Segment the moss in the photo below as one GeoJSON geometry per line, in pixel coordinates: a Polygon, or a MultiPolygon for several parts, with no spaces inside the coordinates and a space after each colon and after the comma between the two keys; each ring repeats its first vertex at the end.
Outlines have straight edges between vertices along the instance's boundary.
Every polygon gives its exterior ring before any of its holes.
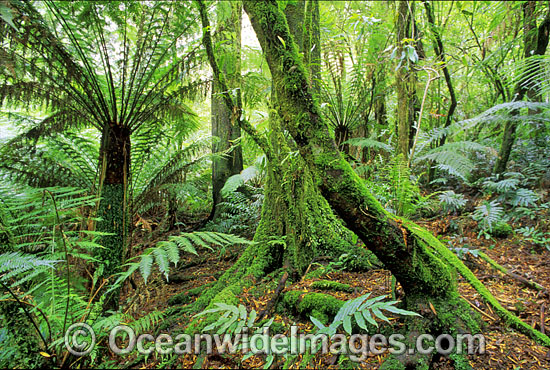
{"type": "Polygon", "coordinates": [[[539,343],[546,346],[550,346],[550,338],[530,326],[513,314],[504,308],[493,296],[489,291],[463,263],[460,259],[428,232],[419,232],[418,235],[424,239],[449,265],[453,266],[484,299],[487,303],[491,305],[496,312],[506,323],[525,335],[539,343]]]}
{"type": "Polygon", "coordinates": [[[495,224],[489,232],[490,235],[495,237],[502,238],[508,237],[509,235],[513,233],[513,228],[507,223],[503,221],[499,221],[499,222],[495,224]]]}
{"type": "Polygon", "coordinates": [[[343,301],[326,294],[310,292],[311,293],[300,291],[290,291],[283,294],[281,301],[284,307],[305,317],[314,316],[322,322],[327,323],[335,316],[344,303],[343,301]]]}
{"type": "MultiPolygon", "coordinates": [[[[286,330],[284,326],[284,324],[277,322],[273,322],[270,327],[270,333],[271,335],[280,334],[284,333],[286,330]]],[[[259,324],[258,326],[260,326],[259,324]]]]}
{"type": "MultiPolygon", "coordinates": [[[[98,214],[101,219],[97,224],[97,230],[109,234],[101,236],[100,243],[104,248],[97,249],[97,257],[100,262],[100,266],[103,270],[102,276],[108,278],[121,271],[123,253],[125,245],[125,237],[127,233],[127,224],[128,216],[125,212],[125,193],[123,184],[104,184],[102,191],[98,214]]],[[[112,300],[108,304],[118,306],[118,290],[112,294],[112,300]]]]}
{"type": "Polygon", "coordinates": [[[168,299],[168,305],[184,305],[190,303],[193,297],[197,296],[204,292],[206,288],[213,285],[215,283],[208,283],[195,288],[193,288],[175,295],[168,299]]]}
{"type": "Polygon", "coordinates": [[[320,281],[316,281],[311,284],[311,288],[315,289],[324,290],[330,290],[337,291],[346,292],[350,293],[354,291],[354,288],[347,284],[345,284],[338,282],[326,280],[318,280],[320,281]]]}

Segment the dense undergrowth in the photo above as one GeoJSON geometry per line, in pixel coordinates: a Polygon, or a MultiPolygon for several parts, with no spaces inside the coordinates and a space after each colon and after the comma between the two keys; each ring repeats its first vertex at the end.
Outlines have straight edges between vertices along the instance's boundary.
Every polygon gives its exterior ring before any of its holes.
{"type": "MultiPolygon", "coordinates": [[[[283,82],[273,80],[266,66],[266,51],[254,46],[240,47],[236,56],[227,47],[241,44],[240,23],[230,17],[237,2],[70,2],[0,1],[0,144],[0,368],[171,368],[403,368],[407,361],[422,369],[548,368],[550,261],[550,151],[547,55],[540,53],[550,22],[544,4],[528,1],[501,4],[422,2],[424,20],[408,19],[413,33],[388,45],[388,36],[404,25],[393,24],[404,4],[413,17],[415,3],[353,2],[282,1],[271,8],[288,19],[283,31],[293,38],[272,38],[283,55],[297,63],[283,70],[283,82]],[[488,354],[464,356],[457,353],[396,359],[387,352],[315,354],[315,345],[303,354],[251,353],[167,353],[139,351],[118,355],[109,346],[109,331],[121,325],[139,334],[241,333],[248,326],[253,334],[266,328],[273,334],[305,333],[350,336],[399,333],[411,338],[423,330],[482,333],[487,339],[488,354]],[[318,188],[326,173],[315,171],[299,153],[306,132],[292,137],[288,126],[305,118],[283,116],[303,100],[279,101],[275,90],[284,85],[295,93],[313,91],[311,104],[326,123],[327,140],[353,181],[373,194],[369,201],[403,242],[414,264],[421,260],[413,278],[444,290],[446,281],[458,289],[427,303],[422,294],[406,296],[404,287],[372,251],[376,240],[361,240],[336,214],[318,188]],[[242,137],[228,139],[211,135],[213,110],[206,112],[211,98],[220,96],[228,106],[227,126],[243,129],[242,137]],[[67,329],[81,323],[95,332],[95,345],[84,357],[67,350],[67,329]],[[223,180],[218,204],[214,204],[215,163],[232,158],[234,148],[241,149],[244,165],[223,180]],[[527,53],[534,29],[541,38],[537,52],[527,53]],[[237,88],[217,89],[235,72],[237,88]],[[473,36],[457,42],[455,32],[470,30],[473,36]],[[401,107],[413,114],[404,127],[401,107]],[[292,24],[303,6],[303,25],[292,24]],[[433,19],[431,6],[447,20],[433,19]],[[482,24],[487,39],[477,39],[482,24]],[[228,149],[216,152],[220,140],[228,149]],[[452,50],[446,57],[442,44],[452,50]]],[[[360,207],[349,214],[370,216],[360,207]]],[[[129,337],[120,336],[118,346],[130,343],[129,337]]],[[[339,349],[349,352],[354,349],[348,342],[339,349]]],[[[85,334],[79,341],[90,342],[93,336],[85,334]]]]}

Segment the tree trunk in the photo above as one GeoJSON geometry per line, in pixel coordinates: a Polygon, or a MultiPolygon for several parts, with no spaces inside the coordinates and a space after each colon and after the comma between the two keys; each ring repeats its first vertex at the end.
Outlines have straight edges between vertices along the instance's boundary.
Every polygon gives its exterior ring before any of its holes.
{"type": "MultiPolygon", "coordinates": [[[[353,235],[336,217],[330,207],[317,188],[308,167],[296,151],[296,142],[285,134],[280,124],[281,119],[276,113],[270,116],[268,142],[263,148],[268,158],[267,177],[261,220],[254,237],[256,244],[248,247],[232,268],[222,275],[215,285],[199,297],[192,310],[202,309],[217,302],[231,303],[244,287],[256,284],[259,279],[276,270],[283,268],[297,276],[304,274],[314,257],[319,254],[337,256],[355,251],[352,243],[353,235]]],[[[203,3],[198,1],[204,28],[209,28],[203,3]]],[[[200,322],[193,322],[189,328],[189,332],[195,332],[209,321],[200,322]]],[[[301,23],[297,21],[295,25],[300,28],[301,23]]]]}
{"type": "MultiPolygon", "coordinates": [[[[406,294],[407,307],[423,314],[425,319],[410,322],[411,340],[423,331],[434,333],[441,329],[479,331],[476,321],[470,315],[465,302],[459,298],[456,285],[455,271],[448,263],[456,267],[474,283],[479,283],[477,287],[486,296],[488,292],[461,262],[458,258],[427,231],[412,223],[388,213],[365,187],[339,152],[320,113],[318,103],[313,97],[307,79],[307,74],[299,57],[297,49],[290,36],[285,18],[275,1],[245,1],[244,5],[263,50],[272,75],[277,97],[277,106],[285,128],[290,132],[311,172],[314,180],[324,197],[349,228],[356,233],[393,274],[401,284],[406,294]],[[436,314],[431,313],[430,305],[434,306],[436,314]]],[[[532,329],[524,323],[517,325],[543,342],[550,343],[548,337],[531,333],[532,329]]],[[[490,302],[496,307],[506,312],[497,302],[490,302]]]]}
{"type": "MultiPolygon", "coordinates": [[[[527,95],[532,98],[538,95],[534,89],[536,83],[534,74],[537,74],[538,62],[533,62],[537,56],[544,55],[548,46],[550,26],[550,16],[549,14],[537,29],[535,12],[536,8],[536,1],[531,0],[523,3],[524,37],[524,57],[526,61],[524,76],[518,83],[515,88],[515,101],[521,101],[527,95]]],[[[497,175],[505,172],[507,167],[512,148],[516,139],[517,121],[506,121],[501,147],[494,171],[497,175]]],[[[516,116],[519,115],[519,110],[513,110],[510,115],[516,116]]]]}
{"type": "MultiPolygon", "coordinates": [[[[212,167],[213,206],[210,219],[214,219],[217,215],[217,206],[222,200],[221,190],[229,177],[240,173],[243,169],[242,149],[240,145],[235,145],[234,141],[241,137],[241,131],[232,113],[225,104],[223,98],[220,94],[221,88],[214,78],[211,100],[211,113],[212,135],[218,139],[213,144],[213,153],[230,151],[221,157],[213,158],[212,167]]],[[[242,3],[238,1],[231,1],[222,5],[232,8],[229,19],[219,19],[219,26],[215,38],[220,45],[218,48],[221,62],[220,66],[221,70],[227,77],[228,88],[235,89],[237,104],[241,105],[241,66],[241,31],[242,3]]]]}
{"type": "MultiPolygon", "coordinates": [[[[121,271],[122,259],[128,232],[129,218],[127,196],[128,182],[130,171],[130,128],[116,124],[110,124],[103,132],[100,166],[103,170],[103,180],[101,190],[101,198],[97,216],[101,218],[97,225],[97,231],[111,233],[101,237],[100,243],[104,248],[98,250],[98,258],[101,264],[98,268],[102,269],[101,276],[114,282],[113,274],[121,271]]],[[[117,309],[118,305],[118,291],[115,291],[111,296],[106,298],[105,307],[117,309]]]]}
{"type": "MultiPolygon", "coordinates": [[[[412,146],[412,141],[415,135],[415,131],[414,127],[418,102],[416,95],[416,87],[417,81],[416,74],[412,69],[408,67],[409,62],[406,56],[401,62],[401,66],[397,70],[396,74],[397,106],[397,125],[398,147],[398,153],[402,155],[404,160],[407,161],[409,156],[409,152],[412,146]]],[[[413,27],[414,23],[414,4],[410,4],[408,0],[399,1],[396,25],[397,35],[397,46],[398,50],[397,55],[401,56],[404,49],[403,40],[412,38],[414,33],[413,27]]]]}
{"type": "Polygon", "coordinates": [[[306,16],[305,29],[305,35],[302,49],[304,53],[305,59],[310,71],[310,83],[313,88],[314,94],[318,95],[320,92],[320,86],[319,81],[321,78],[321,50],[320,27],[320,23],[319,0],[308,0],[306,6],[305,12],[306,16]]]}
{"type": "MultiPolygon", "coordinates": [[[[440,33],[438,27],[435,23],[435,18],[433,13],[432,4],[428,1],[423,1],[426,10],[426,14],[434,39],[434,48],[438,61],[443,62],[442,68],[446,84],[449,92],[450,102],[445,121],[444,127],[447,127],[451,125],[453,115],[457,105],[457,101],[449,70],[446,63],[446,57],[440,33]]],[[[447,136],[443,136],[439,142],[438,146],[444,145],[447,136]]]]}

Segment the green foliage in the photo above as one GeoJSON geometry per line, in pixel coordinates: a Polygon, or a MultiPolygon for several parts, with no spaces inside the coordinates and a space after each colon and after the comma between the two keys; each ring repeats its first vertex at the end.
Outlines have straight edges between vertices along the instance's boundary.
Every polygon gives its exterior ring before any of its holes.
{"type": "MultiPolygon", "coordinates": [[[[254,309],[249,312],[245,306],[241,304],[237,306],[220,302],[216,302],[214,308],[204,310],[193,317],[199,317],[207,315],[218,315],[218,319],[214,321],[203,329],[206,331],[215,331],[216,334],[228,335],[241,333],[244,327],[252,329],[258,315],[254,309]]],[[[266,362],[263,369],[269,369],[275,358],[271,350],[271,346],[268,344],[267,348],[263,348],[264,342],[261,340],[255,344],[257,349],[266,353],[266,362]]],[[[252,334],[262,334],[274,324],[274,317],[261,324],[263,325],[256,329],[252,334]]],[[[242,357],[241,361],[245,361],[255,353],[249,352],[242,357]]],[[[234,349],[243,350],[243,344],[241,343],[234,349]]],[[[290,345],[287,341],[286,346],[290,345]]]]}
{"type": "Polygon", "coordinates": [[[396,156],[390,161],[375,172],[374,177],[366,180],[367,185],[372,189],[375,196],[388,211],[397,215],[406,217],[417,216],[418,212],[429,205],[429,200],[435,193],[425,196],[421,195],[419,184],[419,179],[412,175],[411,171],[406,162],[402,160],[402,156],[396,156]]]}
{"type": "Polygon", "coordinates": [[[500,221],[493,225],[493,226],[489,234],[495,237],[504,238],[508,236],[513,233],[513,229],[507,222],[503,221],[500,221]]]}
{"type": "Polygon", "coordinates": [[[466,205],[467,201],[464,197],[464,195],[456,193],[452,190],[442,192],[438,196],[439,200],[441,203],[444,211],[449,212],[458,211],[466,205]]]}
{"type": "Polygon", "coordinates": [[[491,233],[495,225],[501,221],[504,215],[504,209],[497,200],[490,201],[492,202],[484,201],[482,205],[477,206],[472,216],[474,220],[478,221],[478,226],[482,232],[487,232],[491,233]]]}
{"type": "MultiPolygon", "coordinates": [[[[249,316],[246,307],[241,304],[237,307],[233,305],[217,302],[215,308],[205,310],[195,315],[194,317],[198,317],[209,314],[216,313],[220,315],[219,319],[203,329],[206,331],[214,330],[217,328],[216,334],[227,333],[240,333],[244,327],[252,328],[257,316],[257,311],[252,310],[249,316]]],[[[269,327],[273,320],[272,318],[266,327],[269,327]]]]}
{"type": "MultiPolygon", "coordinates": [[[[43,351],[50,356],[50,366],[60,367],[67,351],[64,342],[64,331],[71,324],[81,322],[89,324],[97,334],[98,343],[104,343],[111,327],[124,323],[141,332],[147,332],[163,317],[163,313],[155,311],[136,320],[129,314],[103,312],[103,302],[109,297],[105,293],[97,300],[90,301],[90,297],[97,289],[97,270],[92,283],[91,293],[85,286],[81,266],[97,262],[94,256],[97,250],[102,248],[96,241],[103,234],[86,228],[89,222],[95,220],[89,216],[98,199],[81,190],[72,188],[50,188],[44,189],[26,188],[18,192],[0,188],[3,210],[2,224],[11,235],[13,244],[2,246],[4,253],[0,254],[0,282],[12,291],[28,310],[30,316],[24,315],[18,304],[0,306],[0,316],[5,323],[7,318],[13,318],[13,330],[0,331],[0,345],[4,348],[13,348],[15,351],[4,351],[0,356],[0,365],[7,367],[17,367],[23,363],[17,353],[25,353],[27,367],[43,358],[37,351],[43,351]],[[24,338],[42,337],[28,353],[18,335],[24,327],[28,328],[24,338]],[[33,322],[38,326],[40,334],[35,330],[33,322]]],[[[103,346],[99,345],[82,363],[91,366],[98,365],[103,346]]],[[[4,290],[1,299],[14,300],[13,296],[4,290]]]]}
{"type": "Polygon", "coordinates": [[[373,138],[363,138],[357,137],[359,138],[353,138],[348,140],[343,143],[348,144],[356,146],[363,148],[375,149],[389,153],[393,153],[393,148],[389,145],[373,138]]]}
{"type": "Polygon", "coordinates": [[[435,163],[437,169],[445,171],[452,175],[456,176],[466,182],[473,172],[476,166],[472,160],[468,156],[469,153],[480,151],[492,152],[492,149],[488,147],[478,143],[467,141],[458,141],[456,142],[450,142],[436,148],[428,150],[425,153],[415,157],[414,162],[418,163],[422,161],[427,161],[435,163]]]}
{"type": "MultiPolygon", "coordinates": [[[[206,230],[215,230],[227,233],[240,235],[244,237],[252,237],[260,221],[262,207],[264,199],[264,192],[263,188],[253,186],[248,183],[243,183],[233,190],[225,192],[224,197],[224,201],[219,203],[218,208],[219,214],[214,221],[208,223],[205,227],[206,230]]],[[[235,176],[240,179],[240,175],[236,175],[229,178],[228,182],[235,176]]]]}
{"type": "Polygon", "coordinates": [[[516,231],[524,236],[524,240],[533,243],[533,244],[545,247],[546,249],[550,251],[550,232],[543,232],[534,228],[535,227],[529,227],[527,226],[522,228],[517,229],[516,231]]]}
{"type": "MultiPolygon", "coordinates": [[[[161,209],[167,212],[173,212],[176,207],[191,203],[194,198],[203,205],[206,197],[204,179],[201,173],[209,165],[211,138],[192,136],[187,144],[182,138],[178,144],[171,143],[172,139],[165,137],[161,131],[150,129],[145,132],[138,132],[134,137],[131,154],[136,160],[136,165],[131,167],[130,176],[132,180],[129,191],[129,215],[143,214],[153,209],[161,209]]],[[[0,149],[0,172],[12,181],[37,187],[68,185],[77,185],[92,192],[99,192],[99,172],[97,157],[100,151],[96,141],[70,132],[66,132],[41,140],[39,146],[33,149],[31,143],[20,142],[20,136],[13,139],[0,149]]],[[[175,136],[189,135],[187,131],[174,131],[175,136]]]]}
{"type": "Polygon", "coordinates": [[[198,256],[197,247],[205,248],[211,251],[215,250],[213,246],[220,247],[219,253],[223,255],[226,248],[233,245],[243,244],[248,245],[252,243],[248,240],[234,235],[212,232],[202,231],[204,232],[182,233],[176,236],[171,236],[166,240],[157,242],[156,246],[145,249],[142,253],[132,258],[125,265],[128,269],[120,274],[114,286],[117,286],[138,270],[146,283],[151,273],[154,262],[168,281],[171,263],[176,266],[180,259],[180,252],[192,253],[198,256]]]}
{"type": "Polygon", "coordinates": [[[395,307],[398,301],[388,301],[384,302],[385,296],[380,296],[369,299],[371,292],[364,295],[348,301],[342,306],[329,326],[326,326],[313,316],[310,320],[315,324],[318,329],[318,333],[323,333],[331,336],[335,335],[338,329],[341,325],[347,334],[351,335],[353,330],[352,327],[354,321],[358,327],[368,332],[367,323],[378,327],[378,324],[374,318],[378,318],[389,323],[389,319],[380,310],[384,310],[395,314],[407,316],[420,316],[420,314],[395,307]]]}
{"type": "Polygon", "coordinates": [[[512,172],[507,172],[499,179],[492,177],[486,179],[482,184],[484,192],[490,195],[497,193],[498,197],[498,201],[503,203],[505,202],[514,207],[520,206],[525,207],[534,206],[539,199],[539,196],[533,191],[519,186],[525,180],[525,176],[520,173],[512,172]]]}

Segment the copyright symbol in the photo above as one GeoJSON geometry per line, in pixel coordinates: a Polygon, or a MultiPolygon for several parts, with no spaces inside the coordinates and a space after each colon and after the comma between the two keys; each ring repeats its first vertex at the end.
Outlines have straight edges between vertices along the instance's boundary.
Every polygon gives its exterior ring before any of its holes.
{"type": "Polygon", "coordinates": [[[89,354],[93,349],[96,343],[96,338],[95,333],[91,326],[85,323],[75,323],[70,326],[67,330],[64,337],[64,342],[67,349],[70,353],[76,356],[84,356],[89,354]]]}

